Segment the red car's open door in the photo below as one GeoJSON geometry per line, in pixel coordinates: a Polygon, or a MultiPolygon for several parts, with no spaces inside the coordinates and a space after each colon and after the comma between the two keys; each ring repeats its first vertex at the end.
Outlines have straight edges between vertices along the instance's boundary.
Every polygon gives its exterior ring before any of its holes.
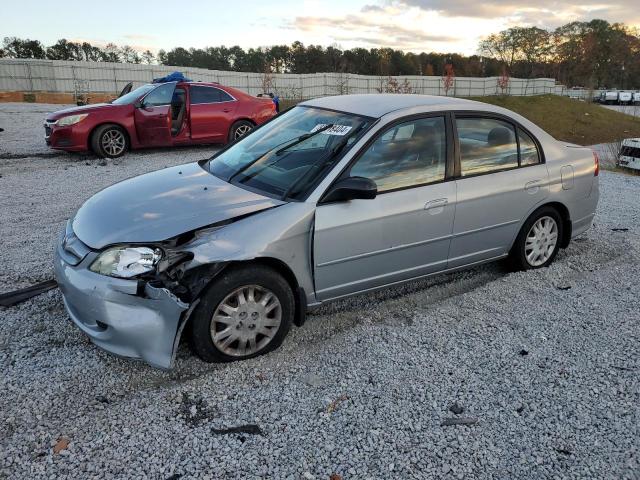
{"type": "Polygon", "coordinates": [[[174,92],[176,86],[176,82],[161,84],[150,92],[135,104],[135,123],[137,135],[142,146],[167,146],[172,144],[171,127],[171,104],[174,92]]]}

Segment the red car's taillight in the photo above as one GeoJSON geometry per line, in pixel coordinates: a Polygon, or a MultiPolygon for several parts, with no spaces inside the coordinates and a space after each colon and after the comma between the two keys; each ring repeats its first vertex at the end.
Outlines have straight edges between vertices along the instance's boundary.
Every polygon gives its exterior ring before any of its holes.
{"type": "Polygon", "coordinates": [[[594,176],[598,176],[599,174],[599,158],[596,152],[594,150],[593,153],[595,167],[594,176]]]}

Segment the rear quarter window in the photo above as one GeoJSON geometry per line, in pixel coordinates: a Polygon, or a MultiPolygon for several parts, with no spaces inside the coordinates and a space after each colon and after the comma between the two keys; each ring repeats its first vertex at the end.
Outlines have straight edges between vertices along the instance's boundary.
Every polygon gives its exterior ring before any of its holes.
{"type": "Polygon", "coordinates": [[[540,155],[536,144],[530,135],[529,135],[520,128],[517,129],[518,134],[520,149],[520,162],[521,166],[532,165],[540,163],[540,155]]]}

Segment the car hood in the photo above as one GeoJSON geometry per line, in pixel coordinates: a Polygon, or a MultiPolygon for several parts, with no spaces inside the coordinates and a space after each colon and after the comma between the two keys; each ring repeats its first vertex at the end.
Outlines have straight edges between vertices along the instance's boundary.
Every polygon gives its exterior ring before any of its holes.
{"type": "Polygon", "coordinates": [[[111,244],[158,242],[213,224],[283,204],[284,202],[254,193],[228,183],[209,173],[196,163],[165,169],[126,180],[109,187],[90,198],[78,211],[73,221],[73,229],[76,236],[90,248],[101,249],[111,244]]]}
{"type": "Polygon", "coordinates": [[[100,110],[111,109],[115,109],[121,107],[121,105],[117,105],[105,103],[97,103],[88,105],[72,107],[64,109],[51,113],[46,116],[46,120],[56,120],[62,117],[75,114],[89,113],[100,110]]]}

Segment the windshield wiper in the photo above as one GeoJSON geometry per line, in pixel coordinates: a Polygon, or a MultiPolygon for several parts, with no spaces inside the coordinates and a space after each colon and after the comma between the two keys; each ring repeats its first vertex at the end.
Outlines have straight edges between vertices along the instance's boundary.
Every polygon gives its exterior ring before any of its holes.
{"type": "Polygon", "coordinates": [[[280,155],[287,150],[292,147],[299,144],[308,139],[314,137],[314,136],[327,130],[333,126],[333,124],[328,124],[311,133],[307,133],[300,136],[295,141],[290,144],[283,147],[275,152],[276,155],[280,155]]]}
{"type": "Polygon", "coordinates": [[[304,180],[308,177],[311,172],[316,171],[328,165],[347,144],[350,138],[356,135],[363,127],[366,123],[361,123],[348,134],[335,145],[326,156],[322,157],[312,164],[306,172],[301,175],[298,179],[294,181],[290,187],[285,190],[281,197],[282,200],[286,200],[293,190],[304,180]]]}
{"type": "MultiPolygon", "coordinates": [[[[230,182],[240,174],[244,172],[271,153],[276,149],[285,143],[292,142],[276,151],[275,150],[275,155],[280,155],[290,148],[332,127],[334,124],[328,124],[313,132],[304,134],[294,139],[290,139],[280,143],[268,150],[251,161],[229,177],[228,182],[230,182]]],[[[265,169],[277,163],[280,159],[278,159],[258,170],[252,174],[247,176],[247,180],[252,178],[265,169]]]]}

